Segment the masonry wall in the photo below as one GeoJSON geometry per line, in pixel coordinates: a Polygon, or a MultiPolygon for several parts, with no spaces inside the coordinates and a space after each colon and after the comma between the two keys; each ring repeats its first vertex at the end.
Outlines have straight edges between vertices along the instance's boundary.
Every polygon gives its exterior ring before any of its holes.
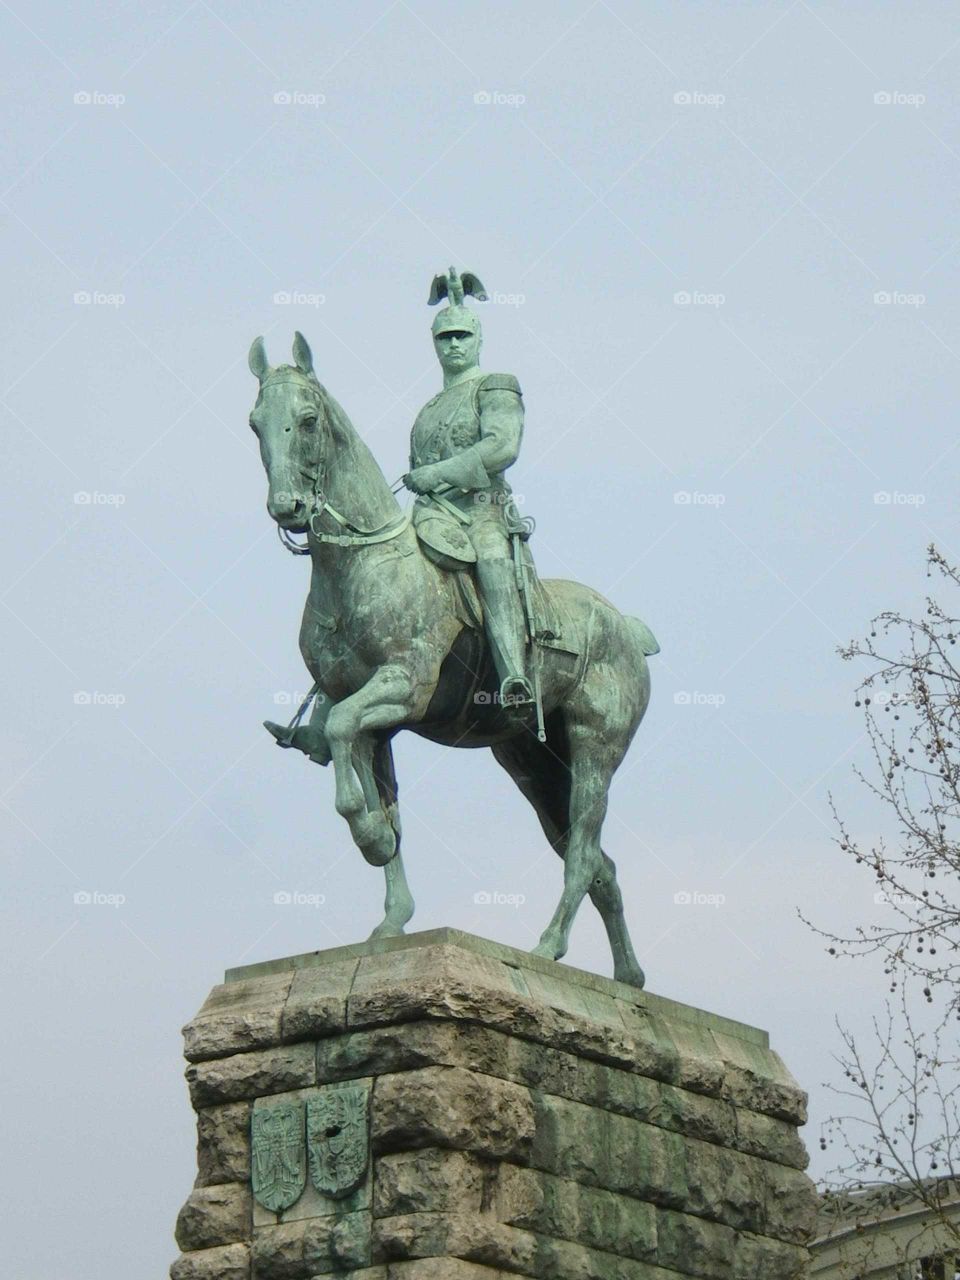
{"type": "Polygon", "coordinates": [[[231,973],[185,1030],[188,1084],[198,1123],[198,1175],[176,1226],[182,1254],[171,1269],[172,1280],[302,1280],[329,1275],[364,1280],[488,1280],[515,1275],[547,1280],[801,1280],[818,1205],[797,1127],[805,1121],[805,1099],[760,1031],[448,929],[271,963],[231,973]],[[339,1081],[361,1085],[368,1101],[364,1177],[347,1197],[334,1200],[307,1183],[295,1204],[274,1213],[255,1200],[251,1187],[251,1121],[254,1108],[306,1103],[339,1081]]]}

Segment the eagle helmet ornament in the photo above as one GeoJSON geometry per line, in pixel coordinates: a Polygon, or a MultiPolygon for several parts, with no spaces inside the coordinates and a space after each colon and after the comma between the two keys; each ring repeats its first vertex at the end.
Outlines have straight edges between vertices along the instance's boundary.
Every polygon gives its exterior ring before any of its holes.
{"type": "Polygon", "coordinates": [[[481,281],[474,273],[465,272],[461,276],[452,265],[447,273],[435,275],[432,283],[427,305],[435,306],[444,298],[448,298],[448,305],[435,316],[432,326],[432,333],[434,337],[446,332],[460,330],[476,334],[481,334],[480,320],[473,311],[464,305],[464,296],[472,296],[478,301],[488,301],[488,296],[481,281]]]}

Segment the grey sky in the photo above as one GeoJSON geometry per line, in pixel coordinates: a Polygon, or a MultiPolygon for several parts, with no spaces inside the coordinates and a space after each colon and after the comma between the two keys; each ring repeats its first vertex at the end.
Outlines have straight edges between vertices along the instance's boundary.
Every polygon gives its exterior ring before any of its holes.
{"type": "MultiPolygon", "coordinates": [[[[510,479],[538,524],[534,548],[543,575],[582,578],[649,622],[660,640],[651,710],[613,789],[605,846],[618,863],[636,945],[654,991],[762,1026],[812,1098],[811,1146],[827,1111],[834,1014],[859,1027],[883,1001],[879,975],[828,963],[795,909],[842,927],[877,912],[869,879],[852,875],[831,846],[828,788],[864,834],[879,822],[849,773],[866,748],[852,695],[856,674],[834,651],[884,606],[917,607],[928,540],[960,559],[956,497],[960,163],[956,11],[945,3],[487,3],[221,4],[208,0],[70,7],[3,5],[5,160],[3,168],[5,504],[4,840],[8,885],[0,923],[8,1043],[3,1184],[8,1272],[32,1280],[161,1275],[176,1251],[170,1231],[193,1177],[193,1124],[181,1073],[179,1029],[227,966],[362,939],[379,918],[382,876],[362,863],[332,805],[332,777],[275,749],[259,723],[308,686],[295,643],[308,571],[279,548],[247,416],[255,391],[245,352],[260,332],[274,361],[288,358],[294,328],[308,335],[320,377],[362,430],[390,479],[404,471],[411,420],[438,384],[425,301],[431,275],[452,263],[477,271],[497,299],[483,309],[485,368],[517,374],[528,406],[525,448],[510,479]],[[324,896],[323,906],[274,905],[282,890],[324,896]],[[720,906],[674,903],[682,892],[724,899],[720,906]]],[[[406,858],[422,929],[444,923],[529,948],[560,894],[561,872],[528,808],[487,753],[446,752],[407,736],[398,747],[406,858]],[[475,904],[482,889],[525,899],[520,906],[475,904]]],[[[588,904],[577,923],[570,962],[609,973],[606,939],[588,904]]]]}

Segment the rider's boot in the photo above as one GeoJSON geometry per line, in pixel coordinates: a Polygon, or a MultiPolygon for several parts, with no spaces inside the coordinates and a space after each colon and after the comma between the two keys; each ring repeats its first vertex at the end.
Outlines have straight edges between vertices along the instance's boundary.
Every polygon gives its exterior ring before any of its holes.
{"type": "Polygon", "coordinates": [[[533,691],[524,673],[526,638],[526,629],[512,561],[499,560],[480,560],[477,565],[477,577],[484,614],[485,629],[501,684],[500,701],[506,710],[525,721],[534,703],[533,691]]]}
{"type": "Polygon", "coordinates": [[[279,725],[271,721],[263,721],[264,725],[281,747],[298,749],[306,754],[313,762],[325,766],[331,762],[331,754],[325,731],[325,724],[333,703],[321,695],[315,698],[309,723],[305,725],[299,723],[296,727],[279,725]]]}

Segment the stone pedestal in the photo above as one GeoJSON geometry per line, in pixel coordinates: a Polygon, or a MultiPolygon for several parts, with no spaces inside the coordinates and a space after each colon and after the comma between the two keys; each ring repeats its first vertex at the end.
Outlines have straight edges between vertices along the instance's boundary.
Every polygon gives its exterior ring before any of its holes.
{"type": "Polygon", "coordinates": [[[198,1177],[176,1227],[182,1253],[171,1269],[172,1280],[307,1280],[325,1275],[368,1280],[499,1280],[522,1275],[543,1280],[799,1280],[818,1205],[796,1128],[805,1121],[805,1099],[760,1030],[446,928],[230,970],[185,1031],[187,1078],[198,1121],[198,1177]]]}

